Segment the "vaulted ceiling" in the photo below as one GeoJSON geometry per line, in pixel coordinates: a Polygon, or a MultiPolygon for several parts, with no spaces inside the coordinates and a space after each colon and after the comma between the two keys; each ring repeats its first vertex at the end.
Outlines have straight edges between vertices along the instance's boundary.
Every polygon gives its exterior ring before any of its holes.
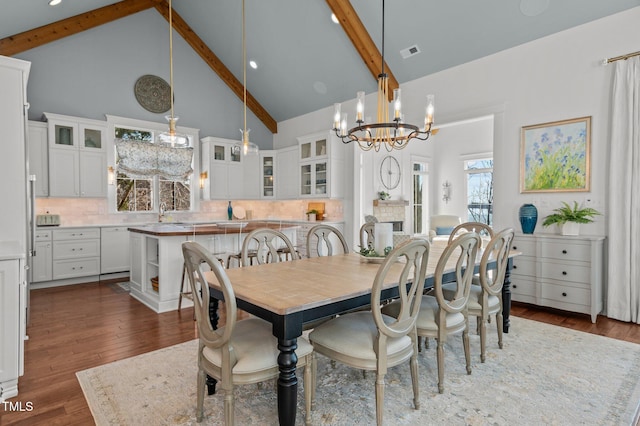
{"type": "MultiPolygon", "coordinates": [[[[381,69],[382,29],[382,0],[246,0],[247,56],[258,63],[258,69],[247,69],[247,84],[250,108],[272,132],[276,132],[278,122],[354,98],[357,91],[375,92],[376,78],[381,69]],[[340,25],[331,22],[332,11],[339,18],[340,25]]],[[[387,0],[385,6],[385,27],[384,56],[394,84],[399,84],[492,54],[514,46],[640,5],[640,0],[448,0],[387,0]],[[402,51],[411,48],[419,52],[404,59],[402,51]]],[[[143,10],[153,8],[168,18],[168,2],[164,0],[63,0],[59,6],[47,6],[47,0],[5,0],[1,3],[0,26],[0,54],[10,56],[143,10]]],[[[241,0],[173,0],[174,28],[237,95],[242,98],[241,0]]]]}

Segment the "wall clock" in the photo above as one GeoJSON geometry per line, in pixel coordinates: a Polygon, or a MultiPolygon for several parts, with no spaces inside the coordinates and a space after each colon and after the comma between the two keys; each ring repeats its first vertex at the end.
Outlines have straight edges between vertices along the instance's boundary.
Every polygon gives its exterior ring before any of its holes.
{"type": "Polygon", "coordinates": [[[380,165],[380,178],[383,185],[386,189],[395,189],[399,185],[401,177],[401,171],[400,166],[398,160],[394,157],[389,155],[384,157],[380,165]]]}
{"type": "Polygon", "coordinates": [[[163,113],[169,110],[171,106],[171,89],[169,84],[160,77],[152,75],[142,75],[136,82],[134,86],[134,93],[137,100],[140,105],[147,110],[153,113],[163,113]]]}

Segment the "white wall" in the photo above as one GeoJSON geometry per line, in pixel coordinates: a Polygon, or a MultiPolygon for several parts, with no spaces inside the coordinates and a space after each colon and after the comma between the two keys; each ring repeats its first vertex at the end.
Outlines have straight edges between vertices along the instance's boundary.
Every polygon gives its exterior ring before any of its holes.
{"type": "MultiPolygon", "coordinates": [[[[543,217],[564,200],[581,202],[589,198],[592,206],[606,214],[606,192],[608,164],[609,98],[613,66],[603,67],[600,62],[605,58],[636,51],[640,43],[640,6],[627,11],[525,44],[403,85],[403,108],[408,122],[419,122],[426,93],[436,93],[436,124],[471,118],[494,113],[494,167],[495,227],[513,226],[519,232],[518,209],[523,203],[532,202],[539,207],[539,216],[543,217]],[[573,118],[592,115],[591,192],[519,194],[519,178],[520,132],[522,126],[573,118]]],[[[296,135],[325,129],[331,125],[332,111],[331,107],[279,123],[279,132],[273,140],[276,148],[294,145],[296,135]]],[[[594,224],[585,225],[581,232],[592,234],[605,234],[605,218],[601,215],[594,224]]],[[[554,229],[541,227],[540,220],[536,232],[554,233],[554,229]]],[[[353,111],[354,100],[343,105],[343,111],[353,111]]],[[[439,160],[434,157],[433,162],[436,168],[439,160]]]]}

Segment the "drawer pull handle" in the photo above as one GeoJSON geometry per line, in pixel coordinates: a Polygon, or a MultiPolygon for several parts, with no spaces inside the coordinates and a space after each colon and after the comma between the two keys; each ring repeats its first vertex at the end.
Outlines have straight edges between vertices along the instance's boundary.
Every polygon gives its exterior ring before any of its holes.
{"type": "Polygon", "coordinates": [[[567,250],[562,250],[563,255],[564,254],[567,254],[567,250]]]}
{"type": "Polygon", "coordinates": [[[517,269],[517,265],[513,265],[513,269],[517,269]]]}
{"type": "Polygon", "coordinates": [[[517,285],[513,284],[515,285],[511,286],[515,289],[516,287],[517,289],[517,285]]]}
{"type": "Polygon", "coordinates": [[[562,294],[563,297],[566,297],[567,295],[566,291],[565,293],[564,291],[562,294]]]}
{"type": "Polygon", "coordinates": [[[513,246],[513,249],[516,250],[517,250],[517,246],[513,246]]]}
{"type": "Polygon", "coordinates": [[[562,271],[562,275],[565,275],[566,277],[567,273],[566,271],[562,271]]]}

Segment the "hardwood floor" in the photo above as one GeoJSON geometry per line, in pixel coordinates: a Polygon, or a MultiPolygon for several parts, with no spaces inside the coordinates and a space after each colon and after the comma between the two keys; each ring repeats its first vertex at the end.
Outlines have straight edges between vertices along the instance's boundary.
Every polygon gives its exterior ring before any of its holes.
{"type": "MultiPolygon", "coordinates": [[[[29,339],[25,346],[25,375],[19,379],[19,396],[10,400],[15,405],[12,412],[0,406],[0,425],[92,425],[93,420],[76,377],[75,372],[194,339],[195,333],[192,307],[178,312],[157,314],[132,298],[118,284],[102,282],[35,290],[31,293],[31,322],[28,328],[29,339]],[[23,411],[15,411],[16,402],[20,403],[23,411]]],[[[632,342],[640,343],[640,325],[619,322],[600,316],[596,324],[592,324],[588,315],[576,314],[513,303],[512,315],[632,342]]]]}

